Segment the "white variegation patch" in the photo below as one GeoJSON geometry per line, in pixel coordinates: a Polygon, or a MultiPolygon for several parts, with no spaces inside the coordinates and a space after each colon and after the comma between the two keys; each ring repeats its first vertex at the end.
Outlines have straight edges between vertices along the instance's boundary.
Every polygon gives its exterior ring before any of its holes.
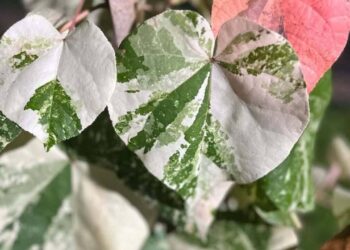
{"type": "MultiPolygon", "coordinates": [[[[41,199],[44,191],[52,182],[67,166],[68,162],[66,157],[58,148],[53,148],[50,153],[46,153],[38,140],[31,140],[28,144],[21,148],[3,154],[0,158],[0,240],[0,249],[9,250],[13,248],[19,238],[25,238],[26,231],[21,231],[23,227],[29,227],[22,220],[23,214],[33,213],[34,215],[36,211],[30,210],[30,206],[35,206],[41,199]]],[[[39,232],[43,235],[47,232],[39,232]]],[[[69,184],[69,178],[66,183],[69,184]]]]}

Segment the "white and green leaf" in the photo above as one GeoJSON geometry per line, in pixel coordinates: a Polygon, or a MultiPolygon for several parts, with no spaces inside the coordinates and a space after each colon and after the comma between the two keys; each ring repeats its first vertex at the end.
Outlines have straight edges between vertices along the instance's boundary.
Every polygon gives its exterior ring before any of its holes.
{"type": "Polygon", "coordinates": [[[43,17],[36,15],[30,15],[12,26],[2,37],[0,47],[0,93],[1,97],[0,108],[4,115],[24,129],[30,132],[43,141],[48,149],[57,143],[75,136],[92,123],[105,108],[114,89],[116,73],[114,50],[101,31],[93,24],[85,21],[69,34],[61,34],[43,17]]]}
{"type": "Polygon", "coordinates": [[[288,157],[280,166],[258,182],[259,188],[278,209],[282,211],[300,211],[304,212],[309,211],[314,208],[314,191],[311,170],[313,160],[316,137],[317,132],[325,111],[330,101],[332,92],[331,90],[332,76],[329,70],[320,81],[315,89],[310,95],[310,121],[306,130],[288,157]]]}
{"type": "Polygon", "coordinates": [[[0,151],[1,151],[12,141],[20,134],[22,130],[21,130],[19,126],[8,119],[0,112],[0,151]]]}
{"type": "Polygon", "coordinates": [[[286,158],[304,130],[308,120],[308,99],[297,58],[293,50],[284,38],[244,19],[238,18],[230,21],[223,27],[216,44],[210,26],[204,18],[193,12],[187,11],[167,11],[141,24],[121,45],[118,55],[118,83],[108,108],[117,133],[123,140],[140,158],[149,171],[168,186],[177,191],[187,202],[188,214],[196,216],[205,214],[205,218],[199,217],[193,219],[200,233],[204,235],[209,225],[198,225],[200,221],[212,221],[211,215],[232,185],[232,179],[239,183],[246,183],[254,181],[265,175],[276,167],[286,158]],[[195,212],[195,207],[201,207],[202,211],[195,212]],[[215,194],[215,199],[211,200],[211,194],[215,194]]]}
{"type": "Polygon", "coordinates": [[[33,140],[21,148],[6,153],[0,157],[0,249],[7,250],[13,250],[32,249],[37,248],[49,250],[50,249],[69,249],[72,237],[70,198],[71,189],[70,186],[70,174],[69,163],[66,158],[58,149],[54,148],[50,153],[46,153],[43,149],[39,141],[33,140]]]}
{"type": "Polygon", "coordinates": [[[0,157],[0,250],[7,250],[41,249],[46,250],[88,249],[95,250],[103,249],[107,250],[122,249],[140,249],[148,235],[148,224],[139,211],[124,197],[114,189],[110,189],[113,185],[116,178],[110,178],[110,172],[101,168],[94,168],[83,162],[77,161],[71,164],[66,157],[56,146],[49,153],[45,152],[39,140],[34,139],[21,148],[7,152],[0,157]],[[93,177],[91,171],[95,172],[93,177]],[[112,180],[110,184],[105,183],[112,180]]]}

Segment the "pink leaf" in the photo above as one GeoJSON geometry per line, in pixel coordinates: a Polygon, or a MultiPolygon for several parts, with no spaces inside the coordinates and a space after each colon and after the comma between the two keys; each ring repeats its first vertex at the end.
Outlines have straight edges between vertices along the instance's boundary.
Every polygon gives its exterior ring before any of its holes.
{"type": "Polygon", "coordinates": [[[136,10],[135,8],[136,0],[109,0],[110,8],[112,16],[116,40],[118,46],[129,33],[135,21],[136,15],[136,10]]]}
{"type": "Polygon", "coordinates": [[[316,84],[323,75],[334,63],[338,58],[345,47],[350,29],[350,0],[214,0],[212,14],[212,24],[214,33],[217,34],[222,24],[238,15],[246,17],[266,27],[282,34],[289,40],[298,55],[302,65],[302,69],[309,93],[314,88],[316,84]]]}

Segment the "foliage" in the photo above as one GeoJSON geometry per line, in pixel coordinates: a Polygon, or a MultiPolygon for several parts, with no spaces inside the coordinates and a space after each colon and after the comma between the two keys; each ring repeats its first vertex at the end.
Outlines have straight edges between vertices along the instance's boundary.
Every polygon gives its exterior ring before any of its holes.
{"type": "MultiPolygon", "coordinates": [[[[316,205],[312,171],[316,138],[320,124],[331,97],[331,71],[326,72],[340,54],[350,29],[349,4],[343,0],[331,5],[326,1],[296,3],[292,9],[289,1],[213,1],[212,29],[207,19],[194,11],[165,9],[169,7],[189,6],[200,9],[207,18],[209,12],[208,1],[151,1],[141,0],[119,1],[45,1],[26,1],[26,7],[35,11],[8,29],[0,40],[0,151],[25,130],[36,138],[18,148],[5,150],[0,156],[0,249],[143,249],[147,250],[206,249],[287,249],[298,245],[297,230],[300,226],[300,214],[312,211],[316,205]],[[109,12],[93,12],[98,8],[109,8],[109,12]],[[109,20],[108,28],[103,24],[102,19],[109,20]],[[320,54],[309,53],[311,47],[320,54]]],[[[333,193],[334,214],[341,216],[341,223],[348,219],[347,192],[333,193]]],[[[302,246],[311,246],[302,234],[302,246]]]]}

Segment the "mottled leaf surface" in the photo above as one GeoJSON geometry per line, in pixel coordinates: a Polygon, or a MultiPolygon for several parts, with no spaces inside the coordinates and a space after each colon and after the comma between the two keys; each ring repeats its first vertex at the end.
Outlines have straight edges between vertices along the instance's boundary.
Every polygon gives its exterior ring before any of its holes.
{"type": "Polygon", "coordinates": [[[55,148],[48,154],[44,151],[39,141],[33,140],[21,148],[6,153],[0,157],[0,249],[5,250],[14,250],[31,249],[38,248],[47,250],[52,249],[68,249],[72,247],[71,243],[72,235],[70,199],[70,172],[68,160],[60,151],[55,148]]]}
{"type": "Polygon", "coordinates": [[[6,146],[7,145],[17,137],[21,132],[22,131],[19,126],[8,119],[0,112],[0,151],[2,151],[6,146]]]}
{"type": "Polygon", "coordinates": [[[93,24],[86,21],[69,34],[61,34],[43,17],[36,15],[30,15],[12,26],[3,36],[0,43],[0,109],[6,117],[18,124],[23,129],[33,134],[46,144],[47,149],[59,142],[77,135],[94,121],[99,114],[104,110],[114,89],[116,73],[114,51],[102,32],[93,24]]]}
{"type": "Polygon", "coordinates": [[[315,141],[317,132],[325,111],[330,101],[332,94],[331,86],[332,80],[331,72],[329,71],[324,76],[310,95],[310,121],[307,128],[289,156],[280,166],[258,182],[258,189],[260,189],[276,207],[282,211],[308,211],[314,208],[314,191],[311,172],[311,169],[313,161],[315,141]]]}
{"type": "Polygon", "coordinates": [[[202,236],[212,220],[212,212],[218,206],[232,184],[231,178],[240,183],[252,182],[265,175],[281,163],[287,156],[305,128],[308,118],[307,95],[297,59],[292,49],[283,37],[244,19],[238,18],[230,21],[223,27],[214,50],[215,43],[213,34],[207,21],[196,13],[188,11],[168,11],[145,22],[123,41],[118,52],[118,83],[108,108],[115,130],[131,150],[135,151],[150,172],[169,187],[177,191],[187,202],[188,214],[194,214],[193,221],[202,236]]]}
{"type": "Polygon", "coordinates": [[[321,1],[307,0],[214,0],[212,10],[212,24],[215,35],[219,32],[220,27],[227,21],[239,15],[243,16],[260,24],[265,27],[278,32],[286,37],[295,50],[302,64],[302,70],[307,86],[309,93],[324,74],[334,63],[338,58],[346,45],[350,29],[350,5],[348,0],[325,0],[321,1]]]}

